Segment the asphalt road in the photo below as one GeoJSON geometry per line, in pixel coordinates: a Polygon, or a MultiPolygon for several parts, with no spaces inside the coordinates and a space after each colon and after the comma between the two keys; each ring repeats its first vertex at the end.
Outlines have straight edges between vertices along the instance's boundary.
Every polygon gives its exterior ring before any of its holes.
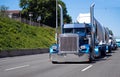
{"type": "Polygon", "coordinates": [[[99,59],[98,58],[95,62],[88,64],[90,63],[74,63],[58,64],[53,64],[49,61],[48,56],[48,54],[42,54],[26,56],[11,57],[5,58],[1,58],[0,61],[0,77],[120,77],[120,49],[119,49],[115,51],[114,51],[106,57],[99,59]]]}

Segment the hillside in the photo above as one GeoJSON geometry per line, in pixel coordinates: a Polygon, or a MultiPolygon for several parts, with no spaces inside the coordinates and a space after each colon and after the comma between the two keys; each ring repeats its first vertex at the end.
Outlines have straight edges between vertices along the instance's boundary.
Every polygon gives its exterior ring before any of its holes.
{"type": "Polygon", "coordinates": [[[16,49],[37,48],[48,48],[51,44],[55,42],[54,40],[54,36],[55,30],[53,28],[47,27],[40,27],[30,26],[26,24],[21,23],[17,21],[9,19],[10,18],[0,18],[0,50],[16,49]]]}

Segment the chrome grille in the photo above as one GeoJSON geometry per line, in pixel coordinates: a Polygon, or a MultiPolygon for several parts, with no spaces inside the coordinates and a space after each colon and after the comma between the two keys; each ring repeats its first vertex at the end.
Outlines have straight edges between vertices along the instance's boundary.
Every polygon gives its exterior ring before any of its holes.
{"type": "Polygon", "coordinates": [[[76,53],[78,50],[78,44],[79,46],[78,41],[78,35],[74,34],[61,34],[59,40],[59,42],[60,46],[59,44],[60,48],[60,52],[63,53],[76,53]]]}

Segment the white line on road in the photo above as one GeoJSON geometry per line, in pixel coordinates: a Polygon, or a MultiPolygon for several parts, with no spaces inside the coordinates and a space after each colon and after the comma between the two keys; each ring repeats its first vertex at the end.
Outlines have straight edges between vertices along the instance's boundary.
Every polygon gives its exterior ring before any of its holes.
{"type": "Polygon", "coordinates": [[[81,70],[81,71],[85,71],[93,66],[94,65],[89,65],[89,66],[81,70]]]}
{"type": "Polygon", "coordinates": [[[14,68],[5,69],[5,71],[9,71],[12,70],[22,68],[30,66],[31,65],[22,65],[24,66],[13,67],[14,68]]]}
{"type": "Polygon", "coordinates": [[[0,60],[0,62],[4,62],[8,60],[0,60]]]}

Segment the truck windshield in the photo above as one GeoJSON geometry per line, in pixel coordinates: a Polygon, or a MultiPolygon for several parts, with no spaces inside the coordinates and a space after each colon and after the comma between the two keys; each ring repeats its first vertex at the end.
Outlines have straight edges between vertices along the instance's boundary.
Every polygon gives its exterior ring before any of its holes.
{"type": "Polygon", "coordinates": [[[87,27],[86,30],[87,35],[91,35],[91,28],[89,27],[87,27]]]}
{"type": "Polygon", "coordinates": [[[74,33],[85,33],[85,28],[75,28],[74,31],[74,33]]]}
{"type": "Polygon", "coordinates": [[[65,30],[64,28],[64,33],[73,33],[73,28],[66,28],[65,30]]]}
{"type": "Polygon", "coordinates": [[[66,28],[65,30],[64,28],[64,33],[81,33],[79,34],[84,33],[85,33],[85,28],[66,28]]]}

